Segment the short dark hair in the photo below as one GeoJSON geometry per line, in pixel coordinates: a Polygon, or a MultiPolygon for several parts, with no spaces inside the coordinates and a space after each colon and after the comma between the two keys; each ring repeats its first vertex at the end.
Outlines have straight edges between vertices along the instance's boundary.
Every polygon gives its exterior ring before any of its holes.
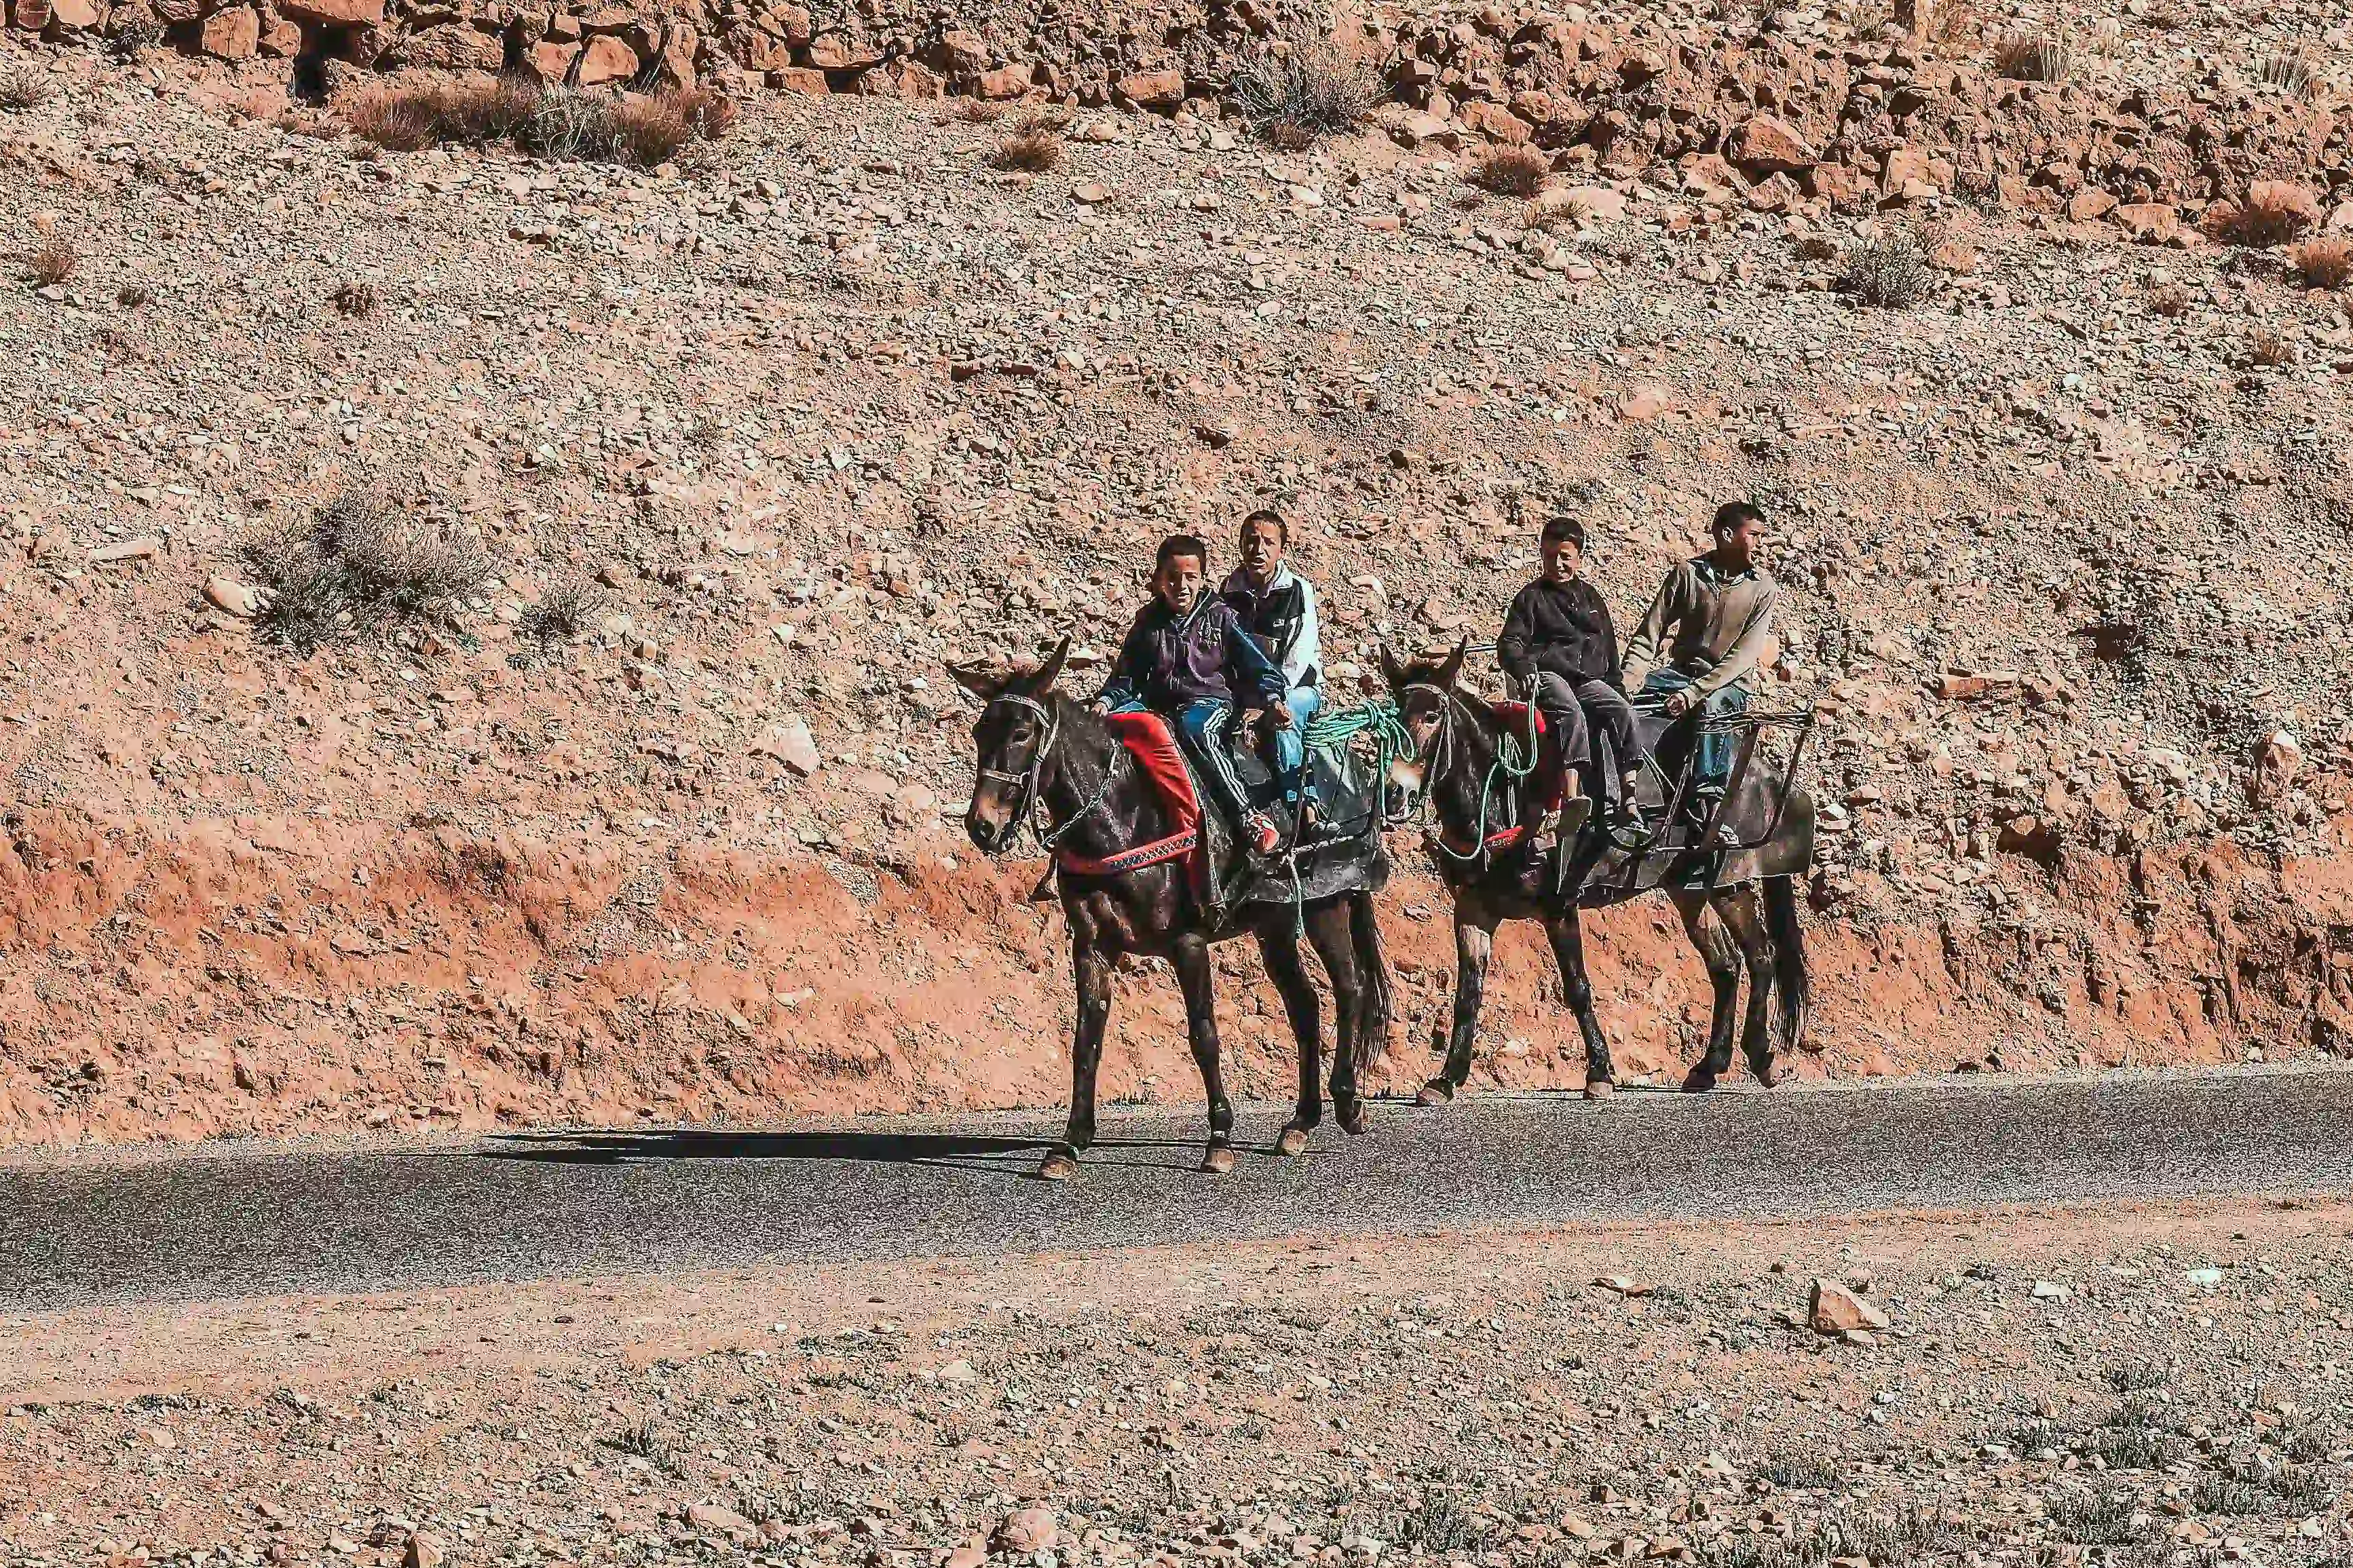
{"type": "Polygon", "coordinates": [[[1560,539],[1571,540],[1582,552],[1586,543],[1586,532],[1581,520],[1573,514],[1561,513],[1549,516],[1543,524],[1540,536],[1540,545],[1548,545],[1560,539]]]}
{"type": "Polygon", "coordinates": [[[1181,556],[1192,556],[1200,562],[1206,574],[1209,556],[1207,543],[1197,536],[1187,533],[1177,533],[1165,537],[1157,548],[1155,563],[1155,574],[1165,569],[1172,559],[1181,556]]]}
{"type": "Polygon", "coordinates": [[[1749,522],[1763,523],[1767,520],[1759,508],[1743,500],[1725,503],[1718,509],[1714,517],[1712,528],[1715,533],[1728,533],[1749,522]]]}
{"type": "Polygon", "coordinates": [[[1249,513],[1242,521],[1240,531],[1246,531],[1251,523],[1261,521],[1271,522],[1276,529],[1279,540],[1287,546],[1288,541],[1288,521],[1278,511],[1271,508],[1262,508],[1249,513]]]}

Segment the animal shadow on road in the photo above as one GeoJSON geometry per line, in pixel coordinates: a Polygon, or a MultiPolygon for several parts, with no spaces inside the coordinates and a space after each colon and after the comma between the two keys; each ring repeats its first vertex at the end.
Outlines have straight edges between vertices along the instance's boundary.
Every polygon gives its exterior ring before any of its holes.
{"type": "MultiPolygon", "coordinates": [[[[952,1170],[1027,1180],[1033,1179],[1036,1155],[1059,1144],[1052,1137],[843,1130],[800,1131],[667,1129],[499,1134],[476,1152],[479,1158],[531,1163],[614,1165],[701,1160],[814,1161],[883,1164],[952,1170]]],[[[1189,1142],[1143,1138],[1099,1140],[1093,1149],[1113,1154],[1110,1164],[1190,1173],[1190,1163],[1145,1157],[1118,1157],[1121,1151],[1192,1150],[1189,1142]]]]}

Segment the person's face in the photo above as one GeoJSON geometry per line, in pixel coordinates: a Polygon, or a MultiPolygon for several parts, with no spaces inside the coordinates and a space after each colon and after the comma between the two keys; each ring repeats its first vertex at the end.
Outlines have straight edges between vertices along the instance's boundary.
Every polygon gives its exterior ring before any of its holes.
{"type": "Polygon", "coordinates": [[[1250,580],[1261,587],[1273,578],[1284,553],[1282,532],[1277,524],[1268,520],[1256,520],[1244,524],[1240,541],[1242,564],[1250,580]]]}
{"type": "Polygon", "coordinates": [[[1574,579],[1581,566],[1582,550],[1575,540],[1567,537],[1558,537],[1541,543],[1540,549],[1545,578],[1556,584],[1565,584],[1574,579]]]}
{"type": "Polygon", "coordinates": [[[1189,613],[1201,593],[1205,563],[1197,556],[1178,555],[1171,558],[1155,573],[1151,584],[1155,595],[1173,612],[1180,616],[1189,613]]]}
{"type": "Polygon", "coordinates": [[[1733,528],[1718,530],[1715,535],[1720,558],[1734,570],[1746,569],[1759,562],[1766,543],[1766,527],[1760,519],[1744,519],[1733,528]]]}

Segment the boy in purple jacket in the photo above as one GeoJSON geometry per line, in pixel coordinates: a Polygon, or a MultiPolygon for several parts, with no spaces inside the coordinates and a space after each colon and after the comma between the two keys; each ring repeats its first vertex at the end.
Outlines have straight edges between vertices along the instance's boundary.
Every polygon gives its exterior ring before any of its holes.
{"type": "Polygon", "coordinates": [[[1241,625],[1232,606],[1206,588],[1207,545],[1198,537],[1176,533],[1160,542],[1150,584],[1154,598],[1138,613],[1099,700],[1110,710],[1148,709],[1170,719],[1195,755],[1250,846],[1261,856],[1273,853],[1280,836],[1266,816],[1250,808],[1225,746],[1226,726],[1236,705],[1259,710],[1282,727],[1291,725],[1282,674],[1241,625]]]}

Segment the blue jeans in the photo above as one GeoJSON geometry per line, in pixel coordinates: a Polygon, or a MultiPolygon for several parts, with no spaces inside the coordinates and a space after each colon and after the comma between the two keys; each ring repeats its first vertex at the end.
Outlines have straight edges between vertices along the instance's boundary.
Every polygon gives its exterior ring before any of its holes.
{"type": "MultiPolygon", "coordinates": [[[[1731,731],[1701,730],[1696,738],[1694,754],[1694,794],[1703,796],[1720,796],[1728,785],[1736,734],[1731,731]]],[[[1736,682],[1717,690],[1704,700],[1697,712],[1704,719],[1716,719],[1744,712],[1748,705],[1748,693],[1745,683],[1736,682]]],[[[1658,700],[1692,685],[1693,679],[1676,669],[1662,668],[1650,672],[1639,695],[1658,700]]]]}
{"type": "Polygon", "coordinates": [[[1273,739],[1274,763],[1286,804],[1296,805],[1313,792],[1306,774],[1303,728],[1322,708],[1320,689],[1303,687],[1289,689],[1284,700],[1293,718],[1293,724],[1277,731],[1273,739]]]}
{"type": "MultiPolygon", "coordinates": [[[[1167,715],[1179,740],[1190,752],[1233,823],[1240,825],[1252,811],[1232,764],[1226,742],[1231,704],[1214,698],[1198,700],[1183,704],[1167,715]]],[[[1146,704],[1133,700],[1113,710],[1130,712],[1145,710],[1146,704]]]]}

